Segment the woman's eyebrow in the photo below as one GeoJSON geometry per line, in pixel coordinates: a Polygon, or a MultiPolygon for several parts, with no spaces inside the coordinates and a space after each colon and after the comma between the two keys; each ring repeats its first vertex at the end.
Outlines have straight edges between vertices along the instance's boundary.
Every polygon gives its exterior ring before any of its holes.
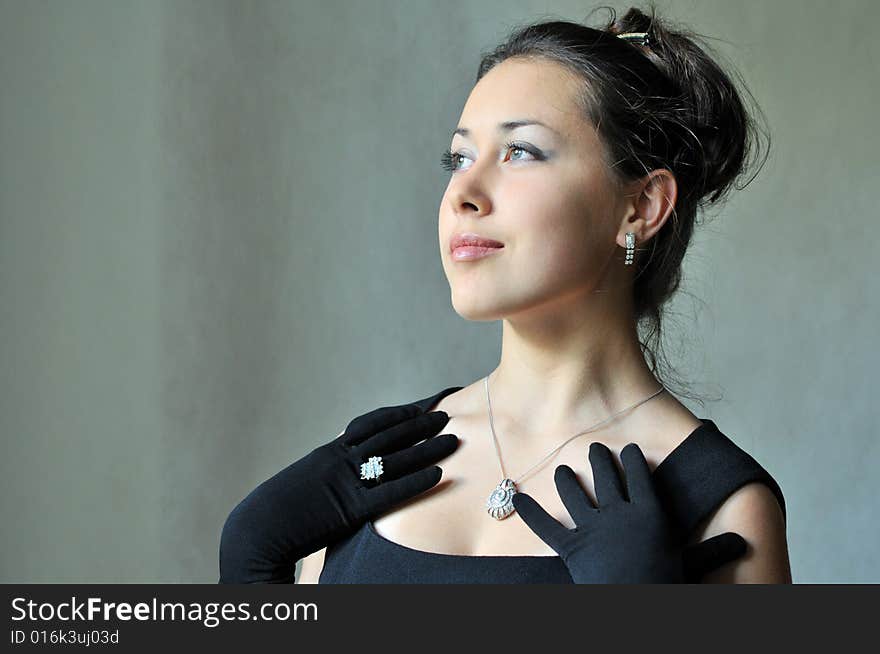
{"type": "MultiPolygon", "coordinates": [[[[539,125],[551,131],[561,138],[561,134],[556,130],[543,122],[533,119],[520,119],[499,123],[496,129],[499,133],[504,132],[509,132],[520,127],[528,125],[539,125]]],[[[458,127],[452,132],[453,136],[457,134],[466,137],[470,136],[470,129],[462,127],[458,127]]]]}

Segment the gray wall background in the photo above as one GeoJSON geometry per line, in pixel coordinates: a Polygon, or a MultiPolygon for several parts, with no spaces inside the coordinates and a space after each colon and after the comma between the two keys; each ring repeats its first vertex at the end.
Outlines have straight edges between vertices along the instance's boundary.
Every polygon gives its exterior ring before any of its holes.
{"type": "MultiPolygon", "coordinates": [[[[437,208],[448,178],[438,163],[473,81],[479,54],[515,25],[544,16],[581,20],[595,4],[581,1],[413,1],[1,1],[0,14],[0,456],[3,582],[216,582],[219,531],[231,507],[259,482],[340,432],[352,417],[377,406],[412,400],[481,378],[500,356],[500,323],[468,323],[454,312],[437,250],[437,208]],[[392,236],[406,245],[390,258],[383,244],[392,236]]],[[[795,582],[880,582],[874,336],[880,317],[874,262],[879,139],[877,133],[880,4],[869,0],[827,3],[800,1],[669,0],[658,9],[708,35],[743,76],[769,119],[774,151],[761,174],[697,237],[686,261],[685,292],[674,304],[682,319],[668,325],[670,344],[683,344],[675,362],[698,391],[724,398],[692,410],[715,421],[774,475],[786,493],[791,560],[795,582]]],[[[622,13],[630,3],[609,2],[622,13]]]]}

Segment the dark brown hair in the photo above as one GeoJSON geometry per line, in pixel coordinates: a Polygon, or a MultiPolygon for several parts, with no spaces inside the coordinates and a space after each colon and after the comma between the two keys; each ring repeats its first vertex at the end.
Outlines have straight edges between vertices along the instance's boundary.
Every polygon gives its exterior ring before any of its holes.
{"type": "MultiPolygon", "coordinates": [[[[517,28],[502,43],[481,57],[477,81],[496,65],[510,58],[541,58],[559,63],[584,79],[580,101],[584,117],[593,124],[605,149],[603,156],[617,186],[643,177],[654,169],[666,168],[674,174],[678,190],[675,206],[666,224],[652,237],[648,254],[636,255],[633,294],[636,322],[645,336],[639,340],[653,373],[669,388],[657,366],[664,361],[661,332],[665,304],[681,285],[681,265],[700,212],[724,199],[732,187],[743,189],[754,176],[741,186],[734,184],[743,174],[763,134],[767,137],[769,154],[769,135],[756,127],[731,77],[714,61],[719,57],[690,30],[675,27],[658,17],[655,6],[649,4],[647,12],[632,7],[620,19],[610,6],[610,19],[599,29],[568,21],[545,21],[517,28]],[[651,43],[647,46],[616,37],[625,32],[647,32],[651,43]]],[[[678,394],[704,401],[680,389],[678,394]]],[[[765,155],[755,175],[767,160],[765,155]]]]}

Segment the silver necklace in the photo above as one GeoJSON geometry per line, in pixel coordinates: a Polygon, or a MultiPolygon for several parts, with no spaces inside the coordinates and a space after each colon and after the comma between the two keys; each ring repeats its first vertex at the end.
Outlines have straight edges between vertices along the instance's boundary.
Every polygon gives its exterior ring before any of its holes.
{"type": "Polygon", "coordinates": [[[489,515],[498,520],[504,519],[515,511],[512,501],[512,497],[517,491],[516,484],[522,481],[529,473],[569,442],[577,437],[593,431],[617,416],[653,398],[666,388],[661,385],[660,389],[650,396],[634,404],[585,430],[574,435],[555,448],[537,463],[515,480],[508,478],[504,469],[497,437],[495,432],[488,383],[488,375],[484,378],[486,391],[488,411],[490,426],[503,478],[489,496],[486,504],[489,515]]]}

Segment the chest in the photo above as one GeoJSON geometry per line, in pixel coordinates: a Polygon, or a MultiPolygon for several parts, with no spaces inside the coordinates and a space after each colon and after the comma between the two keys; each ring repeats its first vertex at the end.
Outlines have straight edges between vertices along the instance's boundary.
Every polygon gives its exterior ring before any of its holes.
{"type": "MultiPolygon", "coordinates": [[[[490,517],[486,505],[487,499],[504,476],[486,416],[476,415],[457,415],[450,410],[451,419],[441,433],[455,433],[459,439],[458,450],[438,463],[443,470],[442,480],[434,488],[407,502],[396,506],[374,520],[375,530],[387,539],[410,548],[429,552],[470,556],[551,556],[557,554],[529,528],[516,512],[501,520],[490,517]]],[[[661,430],[635,438],[609,432],[595,432],[576,437],[549,458],[545,458],[554,448],[568,439],[572,434],[545,435],[538,439],[503,431],[495,423],[505,475],[516,481],[518,491],[527,493],[561,524],[569,528],[575,527],[559,496],[553,479],[556,466],[566,464],[573,470],[592,505],[596,505],[592,470],[588,460],[589,443],[595,440],[603,442],[611,451],[619,467],[619,451],[629,442],[638,442],[652,471],[689,432],[671,439],[661,430]]],[[[436,409],[445,410],[441,403],[436,409]]]]}

